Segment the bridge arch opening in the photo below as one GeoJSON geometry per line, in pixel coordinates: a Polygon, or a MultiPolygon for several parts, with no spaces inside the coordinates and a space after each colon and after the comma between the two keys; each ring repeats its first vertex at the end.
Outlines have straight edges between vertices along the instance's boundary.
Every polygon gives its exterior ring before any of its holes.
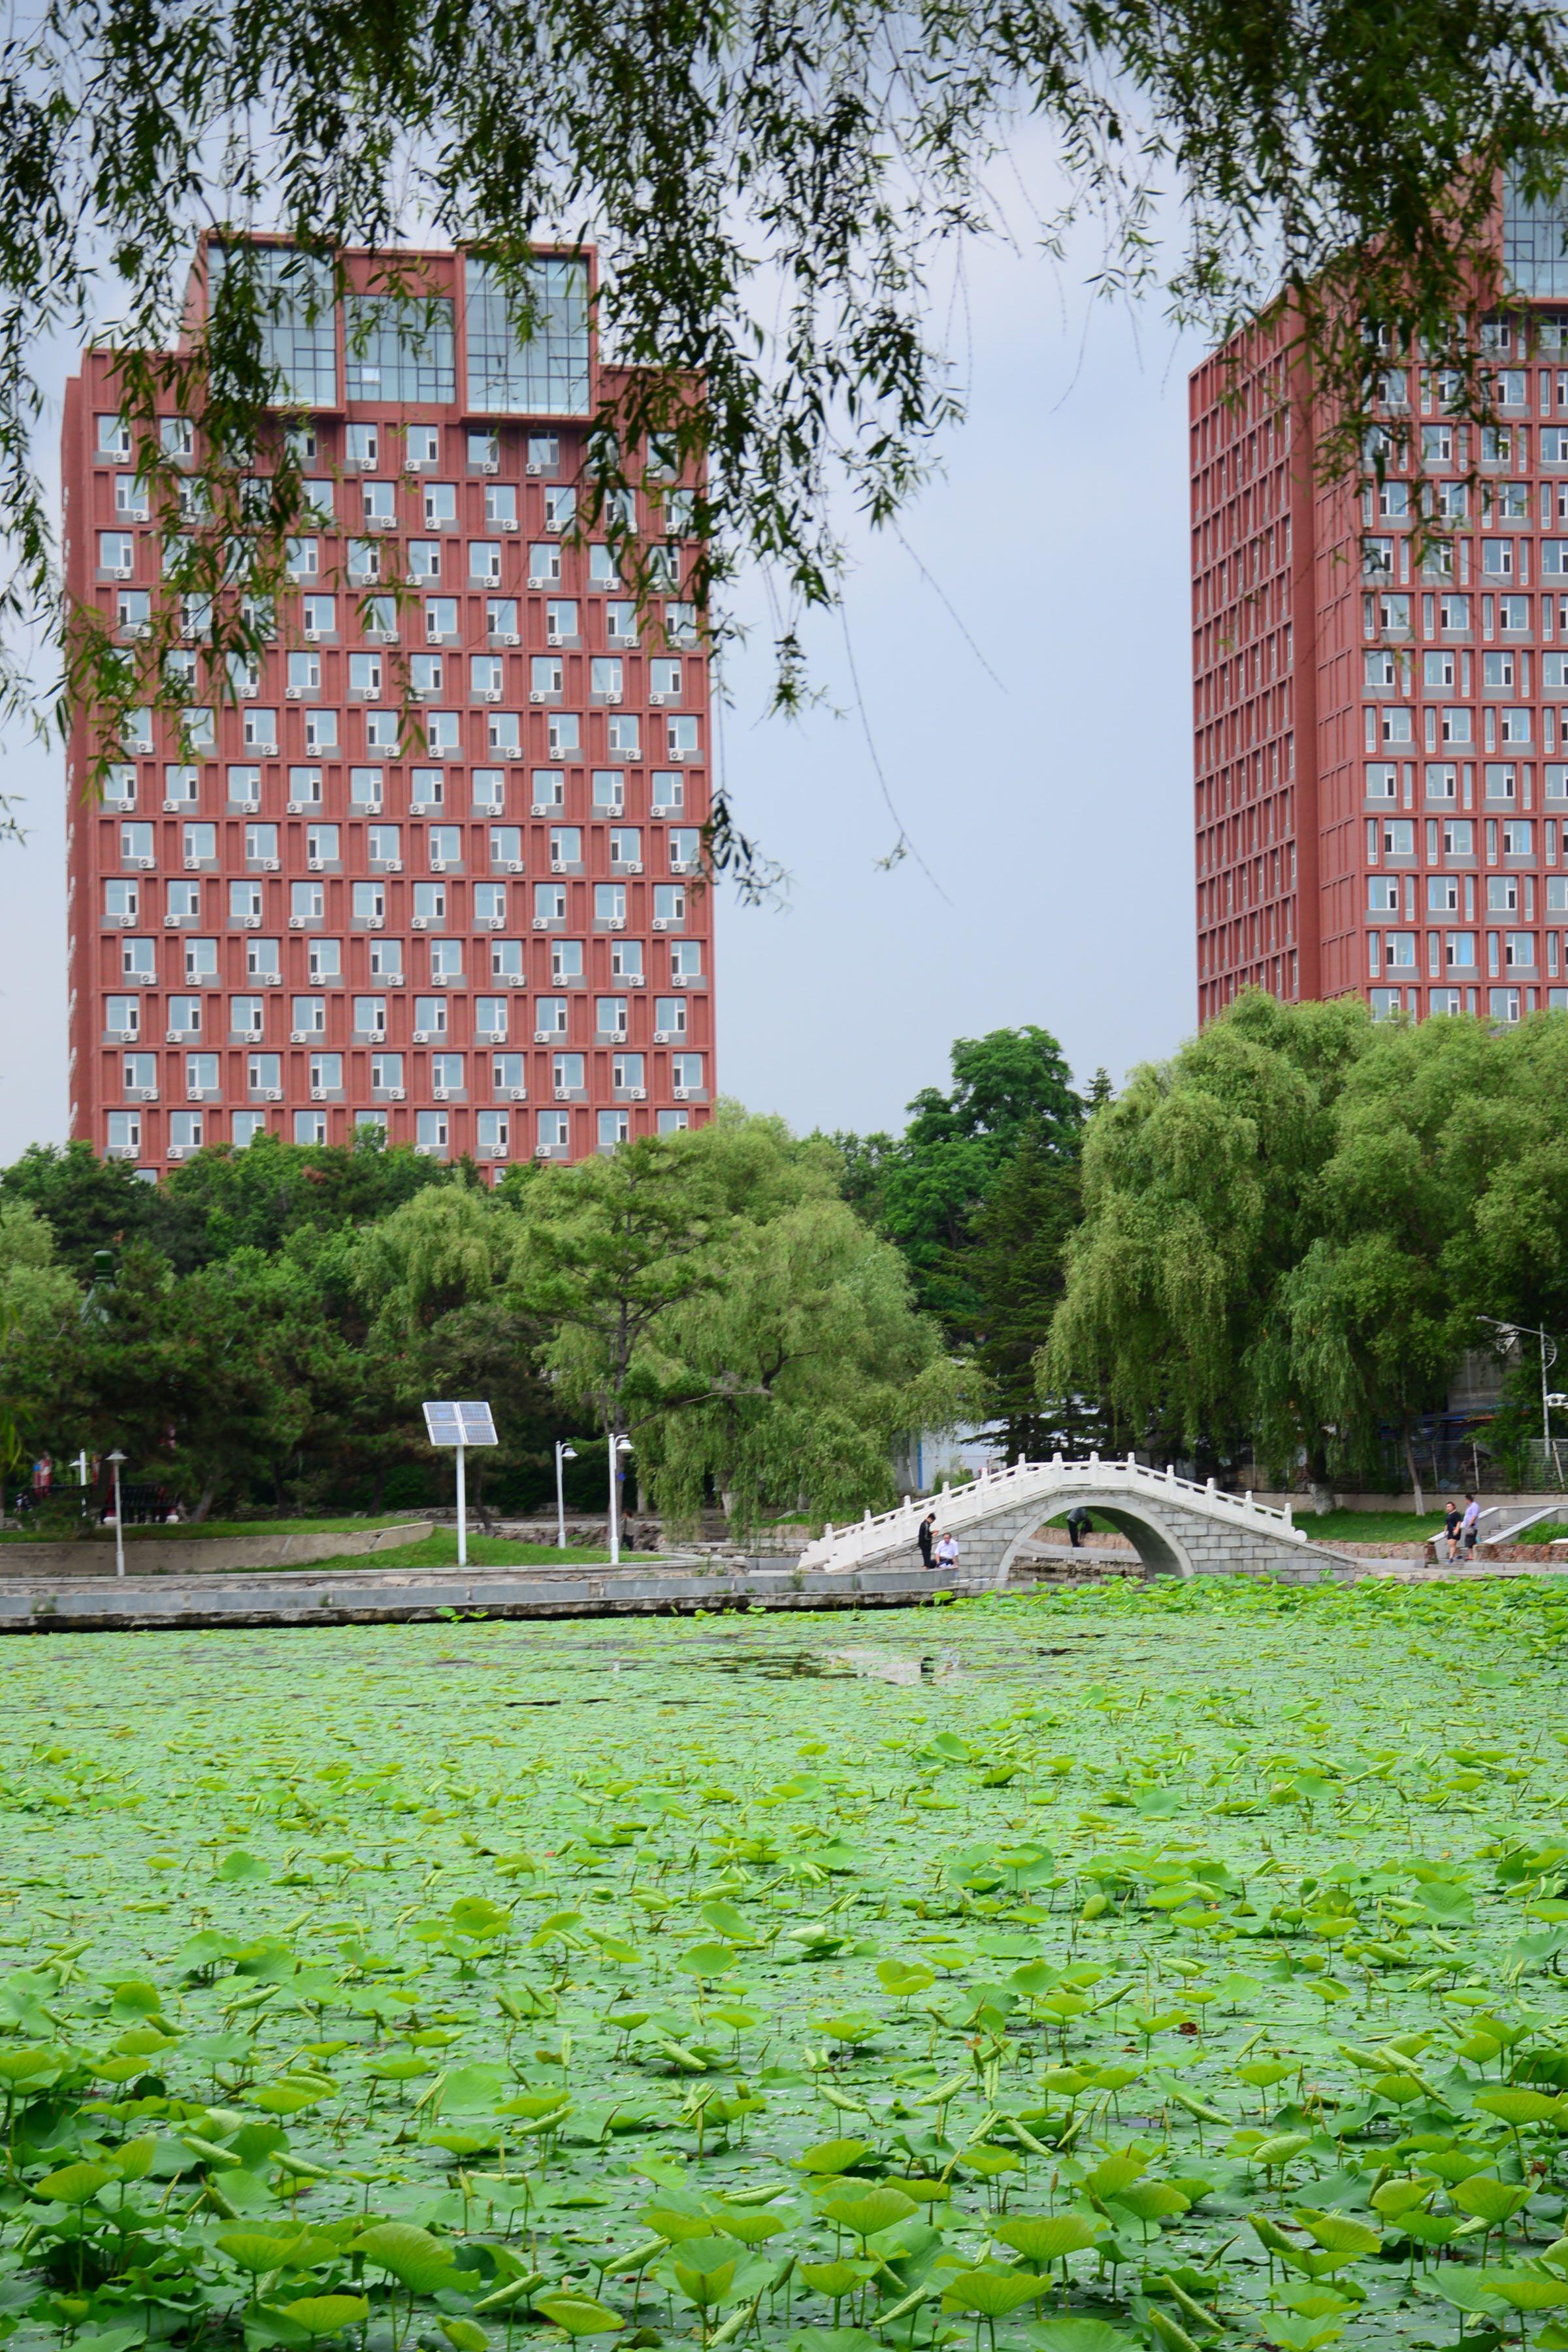
{"type": "MultiPolygon", "coordinates": [[[[1069,1497],[1068,1507],[1089,1508],[1099,1519],[1108,1521],[1131,1542],[1144,1570],[1189,1580],[1196,1573],[1181,1537],[1160,1518],[1130,1507],[1123,1498],[1109,1499],[1089,1492],[1069,1497]]],[[[1047,1515],[1020,1529],[1006,1548],[998,1575],[998,1590],[1008,1584],[1016,1558],[1024,1545],[1040,1538],[1050,1520],[1063,1516],[1060,1498],[1053,1498],[1047,1515]]]]}

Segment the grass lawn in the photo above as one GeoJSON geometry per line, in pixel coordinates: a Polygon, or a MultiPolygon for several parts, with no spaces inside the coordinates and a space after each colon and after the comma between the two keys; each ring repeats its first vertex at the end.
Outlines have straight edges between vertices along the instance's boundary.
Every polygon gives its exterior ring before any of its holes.
{"type": "Polygon", "coordinates": [[[16,2351],[201,2345],[205,2352],[488,2352],[582,2334],[692,2351],[721,2331],[737,2352],[1182,2352],[1182,2347],[1556,2347],[1567,2308],[1563,1749],[1567,1612],[1547,1584],[1321,1588],[1235,1580],[1033,1593],[885,1614],[44,1636],[10,1642],[0,1740],[7,2227],[0,2265],[16,2351]]]}
{"type": "MultiPolygon", "coordinates": [[[[192,1540],[279,1534],[350,1533],[419,1522],[427,1517],[427,1511],[416,1507],[402,1511],[374,1516],[263,1520],[160,1523],[125,1528],[125,1543],[155,1540],[192,1540]]],[[[113,1542],[112,1528],[98,1527],[73,1532],[57,1539],[76,1541],[87,1538],[113,1542]]],[[[57,1538],[22,1529],[0,1534],[0,1542],[35,1542],[57,1538]]]]}
{"type": "MultiPolygon", "coordinates": [[[[525,1543],[471,1532],[467,1542],[469,1564],[489,1567],[608,1564],[608,1551],[604,1549],[572,1549],[525,1543]]],[[[427,1538],[359,1557],[346,1556],[323,1563],[332,1569],[454,1567],[458,1563],[456,1529],[441,1529],[427,1538]]],[[[627,1560],[647,1559],[653,1556],[646,1554],[623,1554],[627,1560]]]]}

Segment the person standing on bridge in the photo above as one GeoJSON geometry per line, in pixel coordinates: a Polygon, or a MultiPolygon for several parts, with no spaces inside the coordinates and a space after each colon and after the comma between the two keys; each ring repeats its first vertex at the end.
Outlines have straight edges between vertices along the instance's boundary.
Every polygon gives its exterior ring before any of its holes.
{"type": "Polygon", "coordinates": [[[1479,1527],[1480,1513],[1479,1503],[1474,1494],[1467,1490],[1466,1504],[1461,1524],[1464,1554],[1467,1560],[1472,1558],[1479,1539],[1479,1527]]]}
{"type": "Polygon", "coordinates": [[[917,1534],[917,1542],[924,1569],[930,1570],[932,1565],[932,1553],[934,1538],[934,1512],[928,1512],[921,1523],[917,1534]]]}
{"type": "Polygon", "coordinates": [[[1447,1564],[1454,1564],[1459,1557],[1459,1541],[1462,1517],[1459,1503],[1451,1498],[1445,1511],[1444,1528],[1447,1564]]]}

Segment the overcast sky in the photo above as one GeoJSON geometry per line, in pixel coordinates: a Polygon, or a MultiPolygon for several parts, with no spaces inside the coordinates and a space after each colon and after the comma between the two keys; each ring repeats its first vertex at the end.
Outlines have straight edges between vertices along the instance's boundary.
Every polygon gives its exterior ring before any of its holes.
{"type": "MultiPolygon", "coordinates": [[[[970,415],[944,442],[945,476],[923,491],[897,538],[858,532],[843,619],[822,619],[806,639],[825,705],[796,724],[761,717],[770,674],[761,600],[742,608],[759,625],[752,646],[729,662],[734,703],[722,720],[726,770],[740,819],[791,877],[783,908],[748,908],[721,887],[715,961],[719,1086],[754,1109],[780,1112],[796,1128],[897,1129],[916,1088],[945,1081],[952,1039],[1031,1022],[1056,1033],[1079,1081],[1168,1054],[1195,1024],[1185,380],[1199,347],[1177,339],[1151,305],[1134,316],[1090,299],[1089,247],[1076,273],[1005,249],[971,247],[967,267],[970,415]],[[916,854],[879,871],[903,828],[916,854]]],[[[24,741],[7,745],[1,790],[24,796],[25,845],[0,845],[0,1162],[67,1133],[63,761],[24,741]]]]}

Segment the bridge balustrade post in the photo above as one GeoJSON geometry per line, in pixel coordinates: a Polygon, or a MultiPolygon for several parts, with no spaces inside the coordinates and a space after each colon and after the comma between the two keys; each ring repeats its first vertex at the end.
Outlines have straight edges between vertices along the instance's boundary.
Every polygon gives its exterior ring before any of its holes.
{"type": "Polygon", "coordinates": [[[1253,1507],[1253,1490],[1247,1490],[1245,1494],[1245,1506],[1249,1509],[1253,1507]]]}
{"type": "Polygon", "coordinates": [[[1064,1465],[1064,1458],[1059,1447],[1054,1451],[1050,1466],[1055,1470],[1061,1470],[1064,1465]]]}
{"type": "Polygon", "coordinates": [[[1287,1531],[1293,1530],[1293,1523],[1292,1506],[1288,1496],[1283,1511],[1283,1526],[1287,1531]]]}
{"type": "Polygon", "coordinates": [[[1216,1482],[1214,1476],[1210,1475],[1206,1482],[1205,1491],[1211,1497],[1216,1495],[1216,1482]]]}

